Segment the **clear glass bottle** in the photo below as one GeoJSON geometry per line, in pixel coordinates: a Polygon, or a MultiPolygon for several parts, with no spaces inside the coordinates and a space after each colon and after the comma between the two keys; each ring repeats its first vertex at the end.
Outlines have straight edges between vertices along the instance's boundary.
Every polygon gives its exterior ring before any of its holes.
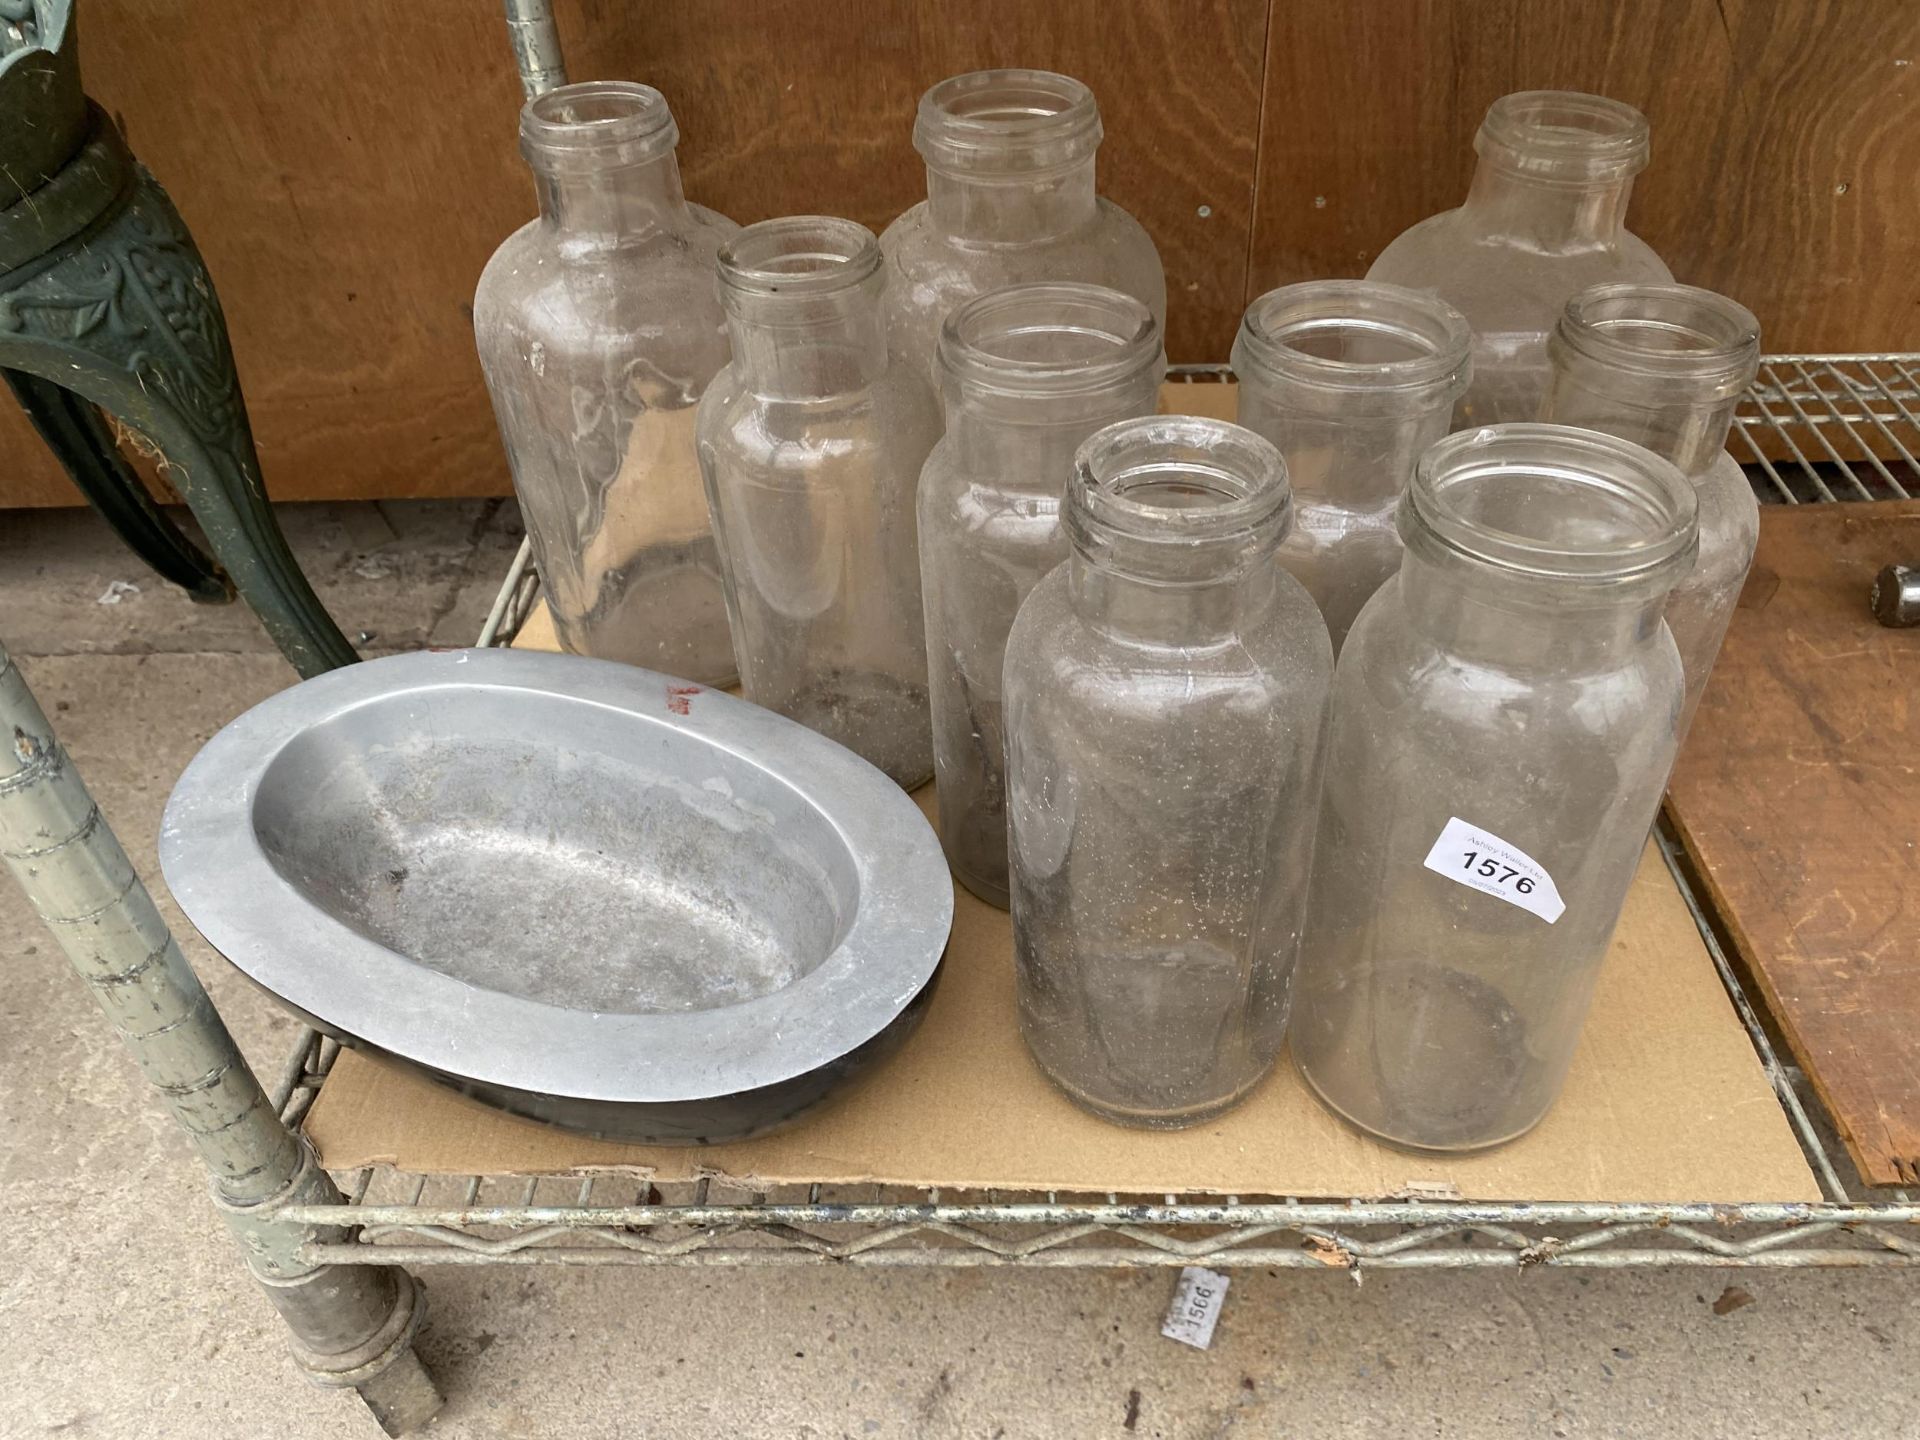
{"type": "Polygon", "coordinates": [[[1291,1039],[1298,1068],[1329,1107],[1360,1128],[1401,1146],[1444,1151],[1477,1149],[1512,1139],[1536,1124],[1557,1096],[1675,753],[1685,682],[1662,612],[1670,589],[1694,561],[1695,503],[1692,487],[1671,463],[1614,436],[1539,424],[1513,424],[1454,434],[1427,451],[1398,513],[1406,554],[1396,579],[1379,591],[1351,630],[1335,676],[1330,747],[1291,1039]]]}
{"type": "Polygon", "coordinates": [[[1692,571],[1675,585],[1665,612],[1686,673],[1687,687],[1680,732],[1684,739],[1707,683],[1757,547],[1760,526],[1758,502],[1742,469],[1725,448],[1735,409],[1757,373],[1760,353],[1759,323],[1748,309],[1714,292],[1685,286],[1617,284],[1590,288],[1570,300],[1548,344],[1553,378],[1541,419],[1596,430],[1631,440],[1670,460],[1694,483],[1698,508],[1698,557],[1692,571]]]}
{"type": "Polygon", "coordinates": [[[1162,266],[1152,239],[1131,215],[1095,193],[1095,155],[1103,134],[1098,108],[1090,89],[1069,77],[1038,70],[1008,69],[961,74],[933,86],[919,102],[913,141],[926,163],[928,197],[895,220],[880,238],[889,271],[888,326],[892,346],[937,387],[936,353],[942,322],[961,303],[1009,284],[1048,280],[1081,281],[1115,288],[1143,302],[1164,329],[1167,301],[1162,266]]]}
{"type": "Polygon", "coordinates": [[[919,491],[919,536],[928,643],[940,833],[953,874],[980,898],[1004,908],[1008,903],[1004,746],[1001,705],[1006,639],[1021,603],[1039,580],[1066,558],[1068,546],[1058,518],[1077,447],[1095,431],[1116,420],[1154,413],[1166,366],[1159,327],[1144,303],[1112,289],[1084,284],[1043,283],[1003,288],[960,307],[944,323],[940,352],[947,430],[923,469],[919,491]]]}
{"type": "Polygon", "coordinates": [[[1063,513],[1071,554],[1027,596],[1007,643],[1005,694],[1013,917],[1019,1018],[1028,1047],[1044,1073],[1076,1103],[1116,1123],[1168,1129],[1200,1122],[1240,1101],[1266,1073],[1281,1046],[1310,866],[1332,660],[1324,624],[1306,590],[1271,559],[1292,518],[1283,462],[1268,441],[1229,423],[1183,416],[1123,420],[1091,436],[1079,450],[1063,513]]]}
{"type": "Polygon", "coordinates": [[[1633,179],[1648,164],[1649,132],[1644,115],[1621,102],[1573,92],[1539,91],[1507,95],[1492,104],[1474,140],[1479,159],[1465,204],[1414,225],[1389,244],[1370,268],[1367,278],[1435,292],[1460,310],[1474,331],[1473,382],[1457,409],[1456,427],[1536,419],[1547,384],[1546,338],[1571,295],[1592,285],[1612,281],[1658,283],[1672,280],[1667,267],[1645,243],[1624,228],[1633,179]]]}
{"type": "Polygon", "coordinates": [[[714,254],[736,225],[684,199],[675,153],[678,132],[665,98],[652,87],[620,81],[563,86],[528,101],[520,118],[521,149],[535,175],[540,215],[501,244],[481,275],[472,310],[477,346],[558,639],[568,651],[645,666],[706,684],[730,684],[735,672],[717,554],[695,456],[694,409],[729,350],[714,283],[714,254]]]}
{"type": "Polygon", "coordinates": [[[920,376],[889,354],[880,304],[885,277],[872,233],[850,220],[792,216],[747,227],[719,251],[720,287],[732,343],[732,362],[711,384],[699,410],[698,449],[721,552],[739,671],[748,697],[850,747],[908,789],[933,773],[926,655],[917,550],[915,491],[921,469],[942,428],[937,401],[920,376]]]}
{"type": "Polygon", "coordinates": [[[1312,594],[1327,622],[1336,657],[1361,606],[1399,567],[1401,548],[1393,513],[1420,454],[1449,430],[1454,406],[1469,383],[1471,331],[1457,310],[1430,293],[1369,281],[1328,280],[1300,283],[1271,291],[1248,306],[1233,349],[1240,423],[1273,442],[1284,457],[1295,500],[1295,522],[1280,549],[1280,561],[1312,594]]]}

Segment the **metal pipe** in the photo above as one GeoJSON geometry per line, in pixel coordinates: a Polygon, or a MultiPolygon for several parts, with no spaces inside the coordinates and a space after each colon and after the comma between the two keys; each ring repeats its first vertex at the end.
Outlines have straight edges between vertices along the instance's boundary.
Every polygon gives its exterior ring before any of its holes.
{"type": "Polygon", "coordinates": [[[330,1265],[305,1253],[310,1244],[355,1244],[350,1218],[310,1225],[286,1218],[290,1206],[309,1206],[338,1215],[343,1199],[306,1144],[283,1124],[157,911],[154,902],[62,747],[10,654],[0,645],[0,736],[11,735],[0,747],[0,855],[101,1009],[118,1029],[136,1064],[190,1138],[212,1178],[215,1204],[248,1257],[249,1268],[289,1325],[295,1359],[316,1383],[353,1387],[390,1435],[425,1421],[440,1405],[438,1393],[411,1348],[424,1308],[417,1286],[404,1271],[330,1265]]]}
{"type": "Polygon", "coordinates": [[[549,0],[503,0],[509,36],[524,93],[529,100],[567,83],[565,65],[549,0]]]}

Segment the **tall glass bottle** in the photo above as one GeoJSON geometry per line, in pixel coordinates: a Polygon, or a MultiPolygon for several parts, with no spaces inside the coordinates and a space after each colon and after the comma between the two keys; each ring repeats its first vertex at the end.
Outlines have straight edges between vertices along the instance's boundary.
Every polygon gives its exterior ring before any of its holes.
{"type": "Polygon", "coordinates": [[[913,144],[925,160],[929,196],[890,224],[880,239],[889,270],[888,325],[892,345],[937,387],[936,353],[941,326],[949,313],[967,300],[1013,283],[1048,280],[1080,281],[1108,286],[1140,299],[1164,328],[1167,295],[1161,263],[1152,240],[1133,217],[1095,192],[1095,155],[1103,134],[1097,105],[1088,87],[1068,77],[1039,70],[1007,69],[962,74],[935,85],[919,101],[913,144]]]}
{"type": "Polygon", "coordinates": [[[1744,306],[1712,292],[1691,287],[1617,284],[1586,289],[1569,302],[1548,344],[1553,377],[1542,419],[1605,432],[1633,441],[1671,461],[1694,483],[1698,508],[1699,554],[1693,569],[1674,588],[1664,613],[1685,668],[1687,687],[1680,735],[1686,735],[1721,645],[1759,540],[1759,509],[1751,484],[1725,447],[1735,408],[1759,370],[1759,323],[1744,306]]]}
{"type": "Polygon", "coordinates": [[[942,421],[934,396],[918,375],[889,355],[880,303],[884,280],[877,242],[867,229],[843,218],[791,217],[748,226],[719,252],[720,285],[732,346],[732,361],[709,388],[698,413],[699,454],[721,552],[739,671],[748,697],[848,746],[909,789],[932,775],[925,639],[917,558],[915,488],[942,421]]]}
{"type": "Polygon", "coordinates": [[[1269,292],[1248,307],[1233,349],[1240,423],[1273,442],[1284,456],[1295,499],[1296,519],[1279,552],[1281,562],[1312,594],[1326,620],[1336,656],[1360,607],[1399,567],[1401,548],[1392,515],[1420,454],[1450,428],[1453,408],[1469,383],[1471,334],[1462,315],[1430,293],[1369,281],[1331,280],[1300,283],[1269,292]]]}
{"type": "Polygon", "coordinates": [[[734,670],[717,552],[695,458],[694,409],[729,350],[713,280],[715,251],[738,227],[684,198],[675,154],[678,132],[665,98],[649,85],[592,82],[561,87],[528,101],[520,117],[521,150],[535,174],[540,216],[507,238],[488,262],[473,300],[476,343],[558,639],[568,651],[641,665],[708,684],[730,684],[734,670]]]}
{"type": "Polygon", "coordinates": [[[1662,612],[1669,590],[1693,563],[1696,506],[1691,485],[1668,461],[1611,436],[1547,425],[1513,424],[1452,435],[1424,455],[1398,514],[1406,558],[1351,630],[1335,676],[1330,749],[1291,1040],[1298,1066],[1322,1100],[1352,1123],[1401,1146],[1465,1151],[1504,1142],[1534,1126],[1558,1094],[1674,755],[1685,682],[1662,612]]]}
{"type": "Polygon", "coordinates": [[[1008,903],[1004,746],[1001,706],[1006,639],[1021,603],[1036,583],[1067,556],[1058,514],[1079,444],[1109,422],[1154,412],[1165,366],[1159,328],[1144,303],[1112,289],[1091,285],[1059,283],[1010,286],[970,302],[947,317],[940,348],[947,430],[923,469],[919,491],[919,535],[930,672],[940,833],[953,872],[975,895],[1004,908],[1008,903]]]}
{"type": "Polygon", "coordinates": [[[1672,280],[1667,267],[1645,243],[1624,228],[1633,179],[1648,164],[1649,132],[1644,115],[1621,102],[1573,92],[1539,91],[1507,95],[1492,104],[1474,141],[1479,160],[1465,204],[1414,225],[1389,244],[1370,268],[1367,278],[1435,292],[1464,314],[1474,333],[1473,382],[1457,409],[1456,427],[1535,419],[1547,386],[1546,338],[1570,296],[1589,286],[1612,281],[1658,283],[1672,280]]]}
{"type": "Polygon", "coordinates": [[[1118,1123],[1171,1129],[1204,1120],[1241,1100],[1266,1073],[1281,1044],[1309,874],[1332,659],[1324,625],[1306,591],[1271,559],[1291,520],[1284,464],[1270,443],[1235,425],[1186,416],[1124,420],[1095,434],[1080,447],[1063,514],[1071,555],[1027,596],[1007,643],[1005,694],[1013,917],[1019,1016],[1028,1047],[1044,1073],[1077,1104],[1118,1123]]]}

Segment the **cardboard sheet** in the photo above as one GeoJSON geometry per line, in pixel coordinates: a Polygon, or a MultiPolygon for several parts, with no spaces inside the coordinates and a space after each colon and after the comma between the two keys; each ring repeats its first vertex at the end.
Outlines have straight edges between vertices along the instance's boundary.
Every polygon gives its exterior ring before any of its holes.
{"type": "MultiPolygon", "coordinates": [[[[496,1113],[395,1065],[342,1053],[305,1126],[329,1169],[384,1163],[424,1174],[551,1174],[615,1169],[666,1183],[714,1175],[758,1188],[819,1182],[1152,1195],[1170,1192],[1377,1198],[1394,1196],[1539,1201],[1815,1201],[1820,1193],[1658,851],[1647,848],[1564,1094],[1542,1125],[1513,1144],[1479,1156],[1440,1159],[1411,1156],[1374,1143],[1335,1120],[1310,1097],[1287,1058],[1244,1105],[1213,1122],[1181,1133],[1132,1132],[1095,1120],[1054,1093],[1027,1057],[1015,1023],[1010,919],[957,887],[955,925],[940,986],[921,1029],[892,1060],[791,1130],[740,1144],[701,1148],[646,1148],[594,1141],[496,1113]]],[[[1169,385],[1163,410],[1232,415],[1233,386],[1169,385]]],[[[550,622],[538,609],[515,643],[555,649],[550,622]]]]}

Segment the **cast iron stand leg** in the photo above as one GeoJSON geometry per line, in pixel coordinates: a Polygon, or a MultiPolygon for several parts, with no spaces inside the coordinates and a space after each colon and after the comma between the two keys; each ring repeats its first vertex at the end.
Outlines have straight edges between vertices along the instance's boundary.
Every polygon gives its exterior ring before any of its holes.
{"type": "Polygon", "coordinates": [[[169,479],[193,511],[214,553],[283,653],[304,677],[358,658],[312,591],[287,546],[267,498],[222,315],[209,274],[180,217],[156,181],[134,162],[112,122],[97,106],[89,106],[91,128],[83,149],[37,190],[0,211],[0,366],[62,386],[107,411],[154,443],[168,465],[169,479]]]}
{"type": "Polygon", "coordinates": [[[69,390],[20,371],[0,371],[38,434],[54,452],[86,499],[143,561],[162,577],[184,588],[195,601],[221,603],[233,599],[233,588],[219,569],[169,519],[125,461],[99,411],[69,390]]]}
{"type": "Polygon", "coordinates": [[[304,1140],[282,1123],[161,919],[148,892],[65,754],[12,658],[0,646],[0,854],[146,1076],[198,1150],[211,1176],[216,1205],[242,1246],[252,1273],[289,1327],[294,1358],[321,1385],[354,1388],[390,1436],[426,1422],[442,1401],[411,1343],[425,1313],[424,1295],[412,1276],[398,1267],[314,1265],[303,1258],[306,1245],[353,1239],[346,1228],[295,1225],[280,1217],[285,1205],[340,1204],[341,1195],[304,1140]]]}

